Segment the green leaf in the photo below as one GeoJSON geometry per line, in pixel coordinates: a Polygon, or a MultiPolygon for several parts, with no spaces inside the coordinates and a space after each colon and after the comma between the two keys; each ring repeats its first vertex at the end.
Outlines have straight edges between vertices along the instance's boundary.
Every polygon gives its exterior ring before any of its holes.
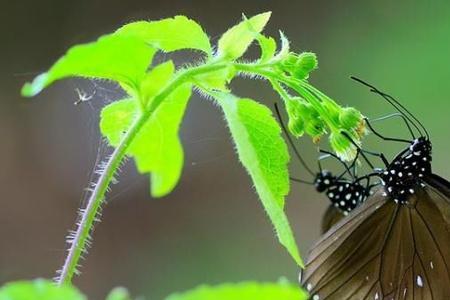
{"type": "Polygon", "coordinates": [[[189,19],[184,16],[176,16],[173,18],[169,18],[157,21],[148,22],[146,21],[141,21],[128,24],[116,31],[116,34],[125,35],[131,35],[139,38],[143,40],[154,47],[166,52],[169,52],[184,49],[194,49],[201,50],[210,56],[212,52],[210,42],[208,37],[199,24],[194,21],[189,19]]]}
{"type": "MultiPolygon", "coordinates": [[[[186,108],[187,103],[191,93],[191,85],[185,84],[174,91],[165,99],[147,122],[138,133],[126,151],[128,155],[134,157],[139,173],[151,173],[151,194],[155,197],[161,197],[171,192],[178,182],[180,177],[184,159],[183,150],[178,135],[179,127],[186,108]]],[[[136,120],[141,116],[141,112],[138,101],[134,99],[126,99],[120,101],[114,102],[103,109],[101,113],[100,129],[102,133],[108,140],[112,146],[117,146],[123,135],[136,120]]]]}
{"type": "Polygon", "coordinates": [[[308,295],[297,286],[289,284],[263,283],[250,282],[242,282],[244,283],[232,284],[224,284],[213,287],[204,285],[187,292],[173,294],[166,298],[166,300],[304,300],[308,299],[308,295]]]}
{"type": "Polygon", "coordinates": [[[261,32],[270,18],[272,12],[267,12],[265,13],[259,14],[249,19],[245,19],[240,23],[234,26],[224,33],[220,39],[218,45],[217,56],[220,58],[224,58],[230,60],[234,60],[242,56],[251,44],[257,37],[257,34],[261,32]]]}
{"type": "Polygon", "coordinates": [[[116,287],[109,293],[106,299],[107,300],[131,300],[131,297],[126,289],[122,287],[116,287]]]}
{"type": "Polygon", "coordinates": [[[287,218],[284,212],[284,198],[289,190],[289,183],[288,166],[289,156],[286,144],[280,135],[281,129],[268,108],[250,99],[241,99],[229,94],[213,93],[223,110],[233,139],[235,143],[240,160],[247,170],[251,177],[264,207],[274,225],[276,231],[281,244],[284,245],[293,258],[299,265],[303,266],[294,237],[287,218]]]}
{"type": "Polygon", "coordinates": [[[266,37],[262,35],[259,35],[258,40],[261,50],[261,56],[259,62],[259,63],[263,63],[268,61],[273,58],[274,55],[277,47],[276,42],[272,37],[266,37]]]}
{"type": "Polygon", "coordinates": [[[290,51],[290,43],[289,41],[282,31],[280,31],[279,34],[280,34],[281,46],[281,50],[277,53],[276,58],[278,60],[282,60],[286,58],[289,55],[290,51]]]}
{"type": "Polygon", "coordinates": [[[129,87],[137,87],[140,81],[144,76],[147,69],[156,51],[154,48],[148,46],[140,40],[132,37],[106,35],[91,43],[79,45],[73,47],[51,67],[49,71],[36,77],[32,83],[25,84],[22,90],[22,95],[29,97],[34,96],[43,90],[43,89],[57,80],[72,76],[113,80],[129,87]]]}
{"type": "Polygon", "coordinates": [[[149,100],[156,96],[162,89],[166,87],[173,75],[175,70],[175,66],[171,60],[160,64],[155,67],[148,72],[142,81],[141,86],[141,92],[140,99],[144,107],[148,104],[149,100]]]}
{"type": "Polygon", "coordinates": [[[59,286],[55,285],[55,283],[48,280],[37,279],[33,281],[19,281],[8,283],[0,288],[0,300],[75,300],[86,300],[86,297],[80,293],[77,289],[69,285],[59,286]]]}

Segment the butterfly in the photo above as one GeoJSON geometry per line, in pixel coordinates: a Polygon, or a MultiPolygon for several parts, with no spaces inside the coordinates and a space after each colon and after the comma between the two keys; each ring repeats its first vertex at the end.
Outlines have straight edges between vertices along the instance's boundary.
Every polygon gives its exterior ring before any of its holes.
{"type": "Polygon", "coordinates": [[[431,154],[432,148],[428,133],[423,125],[407,109],[391,96],[360,80],[356,79],[370,88],[371,91],[381,96],[402,114],[414,138],[410,140],[405,140],[385,137],[376,131],[368,124],[376,135],[388,141],[407,142],[407,146],[389,162],[380,154],[386,168],[376,172],[383,182],[381,187],[347,217],[339,222],[320,238],[311,250],[302,277],[301,284],[309,291],[312,300],[329,299],[426,299],[450,299],[450,182],[431,172],[431,154]],[[419,133],[417,138],[412,131],[419,133]]]}
{"type": "Polygon", "coordinates": [[[290,136],[282,118],[277,103],[274,104],[277,117],[292,149],[298,159],[310,175],[314,177],[314,181],[310,182],[297,178],[291,177],[292,181],[298,182],[315,186],[316,192],[323,193],[327,196],[331,203],[322,220],[322,232],[325,232],[359,205],[370,195],[371,191],[378,183],[372,184],[370,180],[371,175],[359,177],[356,174],[356,163],[358,159],[358,153],[350,165],[345,162],[336,155],[326,150],[319,150],[323,155],[319,158],[318,163],[319,172],[314,173],[302,157],[299,152],[290,136]],[[340,175],[335,175],[331,172],[322,168],[321,160],[330,157],[334,158],[343,165],[344,170],[340,175]],[[347,174],[351,177],[346,177],[347,174]]]}

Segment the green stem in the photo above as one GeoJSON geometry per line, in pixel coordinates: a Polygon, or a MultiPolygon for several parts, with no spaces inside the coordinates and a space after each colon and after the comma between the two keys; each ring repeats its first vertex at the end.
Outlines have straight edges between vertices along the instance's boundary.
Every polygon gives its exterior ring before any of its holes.
{"type": "MultiPolygon", "coordinates": [[[[178,87],[183,84],[189,82],[195,82],[195,76],[219,70],[233,65],[237,71],[250,73],[262,76],[270,80],[272,84],[276,83],[274,87],[279,87],[282,96],[289,97],[278,83],[278,81],[293,89],[309,98],[321,111],[322,107],[319,99],[311,93],[307,86],[305,86],[289,77],[283,76],[267,69],[260,65],[256,64],[247,64],[218,61],[212,61],[203,65],[179,71],[168,86],[159,93],[151,102],[149,106],[143,109],[141,114],[130,127],[108,160],[104,170],[98,179],[94,189],[82,213],[76,230],[69,240],[71,244],[64,264],[57,282],[60,285],[70,283],[73,277],[77,272],[77,268],[79,261],[89,239],[95,220],[98,215],[98,211],[102,204],[109,186],[117,170],[125,156],[129,146],[137,134],[163,101],[168,96],[178,87]]],[[[324,117],[328,114],[323,113],[324,117]]]]}
{"type": "Polygon", "coordinates": [[[275,80],[269,79],[269,81],[274,89],[280,96],[285,103],[286,105],[291,97],[286,91],[280,84],[279,82],[275,80]]]}
{"type": "Polygon", "coordinates": [[[207,64],[192,68],[180,71],[174,78],[169,85],[156,96],[149,107],[147,107],[131,126],[122,139],[108,160],[105,168],[99,178],[85,208],[82,211],[80,220],[74,233],[69,239],[70,247],[59,277],[56,282],[60,285],[70,283],[73,277],[77,272],[77,267],[82,254],[90,237],[91,232],[99,210],[103,202],[107,190],[117,170],[125,156],[128,147],[142,127],[148,120],[163,101],[169,95],[178,87],[187,82],[197,75],[215,71],[227,67],[227,64],[218,62],[217,63],[207,64]]]}

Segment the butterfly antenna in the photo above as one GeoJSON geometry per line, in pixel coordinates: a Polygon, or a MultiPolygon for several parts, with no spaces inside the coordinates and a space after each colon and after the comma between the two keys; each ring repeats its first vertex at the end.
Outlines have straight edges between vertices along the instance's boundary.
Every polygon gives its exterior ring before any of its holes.
{"type": "Polygon", "coordinates": [[[319,172],[322,173],[323,171],[322,165],[321,162],[321,158],[320,158],[317,160],[319,172]]]}
{"type": "Polygon", "coordinates": [[[427,138],[429,138],[429,134],[425,127],[415,115],[413,114],[403,105],[392,96],[383,92],[381,92],[383,95],[387,97],[395,103],[405,111],[411,117],[412,117],[423,130],[424,131],[427,138]]]}
{"type": "Polygon", "coordinates": [[[401,117],[404,122],[407,128],[413,139],[417,139],[416,138],[412,129],[410,125],[407,120],[403,114],[396,112],[398,113],[394,113],[380,117],[373,119],[370,120],[370,122],[376,122],[385,120],[396,117],[401,117]]]}
{"type": "Polygon", "coordinates": [[[350,78],[368,87],[369,87],[370,91],[379,95],[382,97],[390,104],[409,121],[415,128],[419,133],[422,137],[423,134],[421,130],[413,120],[407,115],[413,115],[403,107],[391,96],[381,91],[373,85],[366,82],[361,79],[354,76],[350,76],[350,78]],[[403,108],[409,114],[407,114],[400,108],[403,108]]]}
{"type": "Polygon", "coordinates": [[[274,105],[277,117],[279,121],[283,131],[287,138],[289,143],[295,154],[295,155],[307,171],[311,176],[315,177],[315,174],[309,167],[301,156],[292,139],[286,128],[279,109],[277,103],[274,103],[274,105]]]}
{"type": "MultiPolygon", "coordinates": [[[[387,137],[378,132],[372,125],[367,118],[364,118],[365,121],[367,126],[368,126],[372,133],[384,140],[389,141],[403,142],[406,143],[410,144],[411,142],[411,140],[402,139],[397,138],[393,138],[387,137]]],[[[416,138],[414,137],[416,136],[412,135],[413,140],[416,138]]],[[[409,129],[409,126],[408,127],[409,129]]]]}
{"type": "Polygon", "coordinates": [[[400,103],[394,98],[388,94],[384,93],[374,86],[364,81],[363,80],[353,76],[350,77],[350,78],[370,88],[370,91],[375,93],[381,96],[396,109],[412,124],[419,133],[422,137],[423,136],[423,132],[422,131],[417,125],[418,124],[424,130],[427,137],[428,138],[429,136],[427,131],[420,121],[409,111],[400,103]]]}
{"type": "Polygon", "coordinates": [[[312,185],[315,183],[304,180],[293,177],[289,177],[290,179],[291,180],[295,182],[303,183],[304,184],[312,185]]]}

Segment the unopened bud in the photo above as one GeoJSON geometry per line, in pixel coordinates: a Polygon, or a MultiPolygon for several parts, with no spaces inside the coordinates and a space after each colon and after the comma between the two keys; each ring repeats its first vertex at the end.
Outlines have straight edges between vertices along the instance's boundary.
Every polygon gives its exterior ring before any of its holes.
{"type": "Polygon", "coordinates": [[[308,78],[310,72],[317,68],[318,64],[317,58],[315,54],[316,53],[308,52],[304,52],[299,55],[296,63],[295,66],[294,76],[299,79],[304,79],[308,78]]]}
{"type": "Polygon", "coordinates": [[[316,110],[311,104],[307,102],[302,102],[298,109],[300,115],[306,120],[318,118],[319,117],[319,113],[316,110]]]}
{"type": "Polygon", "coordinates": [[[304,134],[305,124],[304,120],[300,117],[295,119],[293,118],[291,118],[289,119],[288,128],[291,134],[297,138],[302,136],[304,134]]]}
{"type": "Polygon", "coordinates": [[[298,60],[298,55],[294,53],[290,52],[285,59],[283,59],[282,63],[283,67],[286,67],[288,69],[292,68],[296,63],[298,60]]]}
{"type": "Polygon", "coordinates": [[[297,99],[293,98],[286,101],[286,110],[288,114],[289,118],[289,119],[293,119],[297,118],[299,113],[299,109],[300,101],[297,101],[297,99]]]}
{"type": "Polygon", "coordinates": [[[312,118],[314,119],[309,119],[306,123],[305,128],[305,132],[312,137],[314,138],[312,139],[317,139],[325,133],[326,133],[325,126],[324,122],[319,118],[312,118]]]}
{"type": "MultiPolygon", "coordinates": [[[[354,158],[354,157],[356,153],[356,149],[352,142],[351,141],[347,136],[340,132],[334,132],[330,134],[330,142],[331,146],[338,156],[342,158],[343,160],[348,161],[354,158]]],[[[357,143],[360,141],[356,140],[353,142],[357,143]]]]}
{"type": "Polygon", "coordinates": [[[348,107],[341,110],[339,117],[339,121],[342,127],[348,131],[355,130],[359,127],[363,118],[362,117],[361,113],[357,110],[351,107],[348,107]]]}

